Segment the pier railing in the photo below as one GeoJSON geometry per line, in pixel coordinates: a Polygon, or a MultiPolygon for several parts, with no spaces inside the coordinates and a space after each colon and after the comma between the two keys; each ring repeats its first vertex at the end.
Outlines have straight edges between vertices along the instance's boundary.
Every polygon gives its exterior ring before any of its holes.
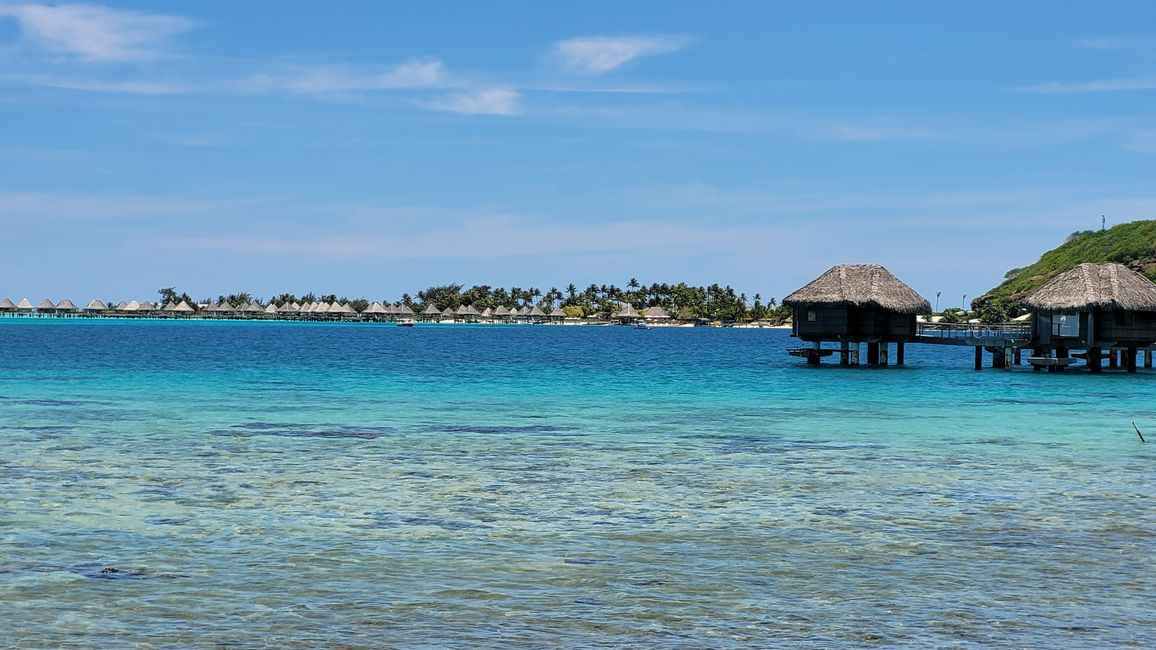
{"type": "Polygon", "coordinates": [[[980,323],[918,323],[917,337],[925,342],[937,342],[929,339],[941,339],[944,343],[960,341],[1002,341],[1014,343],[1021,343],[1030,340],[1031,334],[1031,325],[1016,323],[984,324],[980,323]]]}

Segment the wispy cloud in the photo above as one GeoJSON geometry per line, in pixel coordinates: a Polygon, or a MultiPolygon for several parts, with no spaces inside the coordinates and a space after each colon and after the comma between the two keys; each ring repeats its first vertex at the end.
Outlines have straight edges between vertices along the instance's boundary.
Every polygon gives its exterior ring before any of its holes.
{"type": "Polygon", "coordinates": [[[1063,94],[1109,92],[1156,90],[1156,76],[1121,78],[1068,83],[1069,82],[1051,82],[1017,87],[1018,91],[1042,94],[1063,94]]]}
{"type": "Polygon", "coordinates": [[[686,46],[691,41],[685,36],[628,36],[626,37],[575,37],[555,43],[554,52],[568,69],[585,74],[601,74],[609,72],[639,57],[674,52],[686,46]]]}
{"type": "Polygon", "coordinates": [[[521,94],[515,90],[499,88],[488,89],[451,94],[432,101],[419,103],[424,107],[440,111],[479,115],[515,115],[521,113],[521,94]]]}
{"type": "Polygon", "coordinates": [[[170,37],[193,28],[196,23],[184,17],[117,10],[98,5],[71,4],[65,5],[31,4],[2,4],[0,8],[0,17],[14,18],[19,23],[21,35],[32,44],[51,52],[89,62],[112,62],[156,59],[165,55],[164,42],[170,37]]]}
{"type": "Polygon", "coordinates": [[[85,79],[48,75],[0,75],[0,82],[5,82],[88,92],[146,95],[169,95],[193,92],[194,88],[188,85],[162,81],[85,79]]]}
{"type": "Polygon", "coordinates": [[[328,67],[304,67],[280,74],[258,74],[240,81],[223,84],[229,88],[250,93],[287,92],[298,94],[326,94],[358,91],[427,88],[444,85],[446,78],[443,62],[437,59],[414,59],[400,64],[384,73],[370,74],[355,72],[344,69],[328,67]]]}

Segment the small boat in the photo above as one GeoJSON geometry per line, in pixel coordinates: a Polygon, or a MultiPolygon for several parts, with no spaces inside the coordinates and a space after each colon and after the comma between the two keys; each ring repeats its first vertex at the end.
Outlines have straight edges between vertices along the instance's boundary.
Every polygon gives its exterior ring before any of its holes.
{"type": "Polygon", "coordinates": [[[410,320],[404,320],[402,321],[398,321],[396,324],[397,327],[414,327],[414,322],[410,320]]]}
{"type": "Polygon", "coordinates": [[[650,325],[646,323],[638,323],[634,325],[635,330],[636,329],[651,329],[651,325],[650,325]]]}

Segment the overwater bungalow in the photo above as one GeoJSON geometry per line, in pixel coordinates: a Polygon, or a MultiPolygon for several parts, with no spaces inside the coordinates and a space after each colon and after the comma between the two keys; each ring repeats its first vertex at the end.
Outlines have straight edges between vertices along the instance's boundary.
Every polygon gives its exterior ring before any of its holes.
{"type": "Polygon", "coordinates": [[[50,300],[46,298],[37,306],[36,311],[42,313],[50,313],[54,312],[56,308],[55,304],[50,300]]]}
{"type": "Polygon", "coordinates": [[[566,312],[560,307],[555,307],[548,315],[552,322],[562,323],[567,317],[566,312]]]}
{"type": "Polygon", "coordinates": [[[78,307],[69,299],[65,298],[58,302],[55,308],[57,312],[69,313],[78,312],[78,307]]]}
{"type": "Polygon", "coordinates": [[[4,298],[0,303],[0,312],[13,312],[17,311],[17,305],[8,298],[4,298]]]}
{"type": "Polygon", "coordinates": [[[279,309],[272,303],[269,303],[262,312],[265,314],[271,316],[275,316],[279,313],[279,309]]]}
{"type": "Polygon", "coordinates": [[[117,311],[121,312],[130,313],[137,313],[141,308],[141,304],[134,300],[118,305],[117,311]]]}
{"type": "Polygon", "coordinates": [[[782,304],[791,308],[793,321],[792,335],[812,344],[810,348],[791,350],[792,354],[805,357],[809,364],[818,364],[820,358],[834,352],[822,349],[822,342],[839,342],[842,365],[858,364],[859,343],[867,343],[867,362],[872,365],[888,364],[887,344],[896,343],[896,361],[898,365],[904,364],[904,344],[917,335],[916,315],[931,310],[928,301],[882,266],[873,264],[845,264],[835,266],[808,284],[786,297],[782,304]]]}
{"type": "Polygon", "coordinates": [[[185,314],[194,313],[195,309],[186,301],[182,300],[181,302],[174,307],[174,312],[180,314],[185,314]]]}
{"type": "Polygon", "coordinates": [[[537,305],[534,305],[532,309],[530,309],[527,315],[528,319],[533,322],[541,322],[547,318],[547,314],[537,305]]]}
{"type": "Polygon", "coordinates": [[[423,321],[436,321],[441,319],[442,313],[436,306],[431,303],[421,314],[423,321]]]}
{"type": "Polygon", "coordinates": [[[34,307],[28,299],[24,297],[17,305],[17,309],[18,311],[31,313],[34,309],[34,307]]]}
{"type": "Polygon", "coordinates": [[[85,312],[96,313],[106,312],[108,309],[107,305],[102,301],[98,299],[93,299],[84,308],[85,312]]]}
{"type": "MultiPolygon", "coordinates": [[[[1032,315],[1032,339],[1036,354],[1028,360],[1037,369],[1044,367],[1061,369],[1070,363],[1070,351],[1074,349],[1086,350],[1087,364],[1092,373],[1100,372],[1103,354],[1107,350],[1109,367],[1116,367],[1121,353],[1124,367],[1130,372],[1136,372],[1136,351],[1156,344],[1156,284],[1138,272],[1118,263],[1084,263],[1054,278],[1023,300],[1024,304],[1032,315]]],[[[1152,350],[1145,350],[1145,368],[1152,365],[1152,350]]]]}

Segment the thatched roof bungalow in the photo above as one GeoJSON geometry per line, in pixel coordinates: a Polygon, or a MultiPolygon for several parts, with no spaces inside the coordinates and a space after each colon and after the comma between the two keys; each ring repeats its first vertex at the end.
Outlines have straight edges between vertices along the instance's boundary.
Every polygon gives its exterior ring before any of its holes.
{"type": "Polygon", "coordinates": [[[1084,263],[1055,277],[1023,300],[1024,304],[1032,314],[1033,338],[1037,343],[1067,347],[1109,348],[1114,347],[1142,347],[1156,342],[1156,284],[1136,271],[1117,263],[1084,263]]]}
{"type": "Polygon", "coordinates": [[[37,311],[43,311],[48,312],[55,311],[56,307],[54,303],[50,300],[46,298],[37,306],[37,311]]]}
{"type": "Polygon", "coordinates": [[[92,299],[85,307],[85,311],[94,312],[102,312],[108,310],[107,305],[102,301],[98,299],[92,299]]]}
{"type": "Polygon", "coordinates": [[[622,303],[619,305],[619,309],[613,316],[613,318],[624,321],[641,318],[641,314],[636,311],[633,306],[628,303],[622,303]]]}
{"type": "Polygon", "coordinates": [[[904,341],[916,335],[916,315],[931,310],[928,301],[882,266],[873,264],[846,264],[834,266],[814,280],[785,298],[782,303],[792,309],[794,336],[813,342],[827,341],[878,342],[904,341]]]}
{"type": "Polygon", "coordinates": [[[15,311],[17,308],[16,304],[12,302],[9,298],[4,298],[0,303],[0,311],[15,311]]]}
{"type": "Polygon", "coordinates": [[[24,297],[17,305],[17,309],[21,311],[31,311],[35,308],[28,299],[24,297]]]}
{"type": "Polygon", "coordinates": [[[60,301],[56,306],[56,311],[73,312],[78,311],[78,307],[69,299],[65,298],[60,301]]]}
{"type": "Polygon", "coordinates": [[[667,312],[660,306],[653,306],[647,308],[641,315],[647,320],[668,320],[671,318],[667,312]]]}

